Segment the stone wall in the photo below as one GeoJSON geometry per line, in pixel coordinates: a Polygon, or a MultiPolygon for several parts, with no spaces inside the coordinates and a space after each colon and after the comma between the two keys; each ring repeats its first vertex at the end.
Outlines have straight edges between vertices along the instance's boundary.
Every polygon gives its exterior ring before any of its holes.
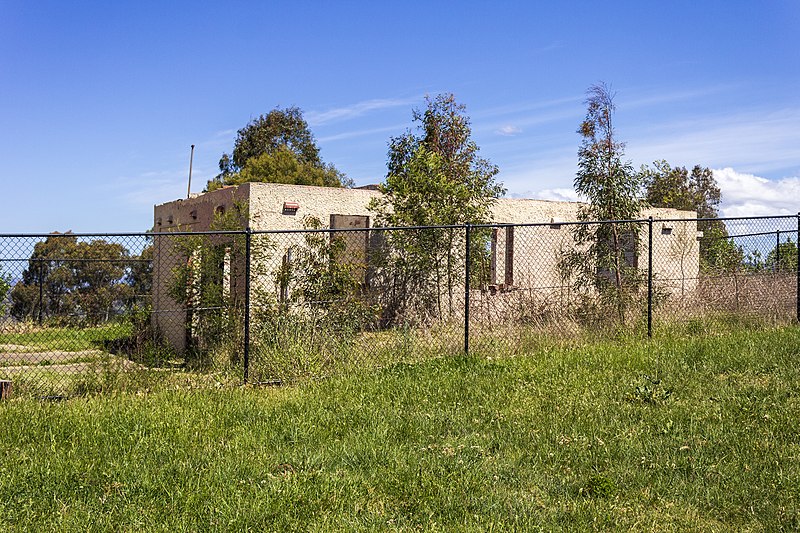
{"type": "MultiPolygon", "coordinates": [[[[211,227],[215,216],[227,213],[244,213],[248,202],[248,192],[246,188],[237,188],[231,187],[158,205],[154,209],[153,244],[154,248],[153,261],[153,271],[152,320],[155,327],[174,348],[180,352],[185,350],[189,332],[186,327],[188,316],[184,305],[174,300],[170,295],[170,287],[174,283],[175,269],[187,263],[188,257],[183,257],[177,237],[161,235],[179,232],[208,231],[211,227]]],[[[241,292],[241,281],[234,278],[230,281],[241,292]]]]}
{"type": "MultiPolygon", "coordinates": [[[[175,256],[166,237],[158,237],[159,233],[179,231],[204,231],[210,229],[215,214],[235,212],[242,214],[242,226],[248,226],[255,231],[280,231],[253,241],[263,248],[252,268],[252,285],[268,297],[285,297],[277,283],[275,274],[283,263],[291,260],[291,248],[304,245],[304,234],[291,231],[305,229],[305,217],[316,217],[326,229],[331,224],[331,215],[358,215],[336,219],[357,226],[373,226],[373,215],[367,208],[370,200],[380,196],[380,191],[365,189],[348,189],[261,183],[249,183],[155,206],[154,215],[154,322],[176,348],[184,350],[186,335],[186,310],[167,294],[174,266],[187,259],[175,256]]],[[[565,291],[557,266],[562,252],[574,246],[572,235],[575,226],[567,223],[577,220],[578,203],[504,198],[496,201],[492,209],[492,222],[500,224],[533,224],[528,226],[500,227],[492,229],[491,248],[491,283],[501,290],[527,290],[544,298],[565,291]]],[[[661,287],[673,294],[685,294],[695,289],[699,272],[699,246],[695,222],[664,222],[665,219],[695,219],[696,213],[671,209],[651,209],[643,211],[642,218],[655,218],[653,236],[654,273],[661,287]]],[[[647,269],[647,226],[643,225],[637,252],[639,268],[647,269]]],[[[243,288],[242,280],[232,275],[230,293],[235,294],[243,288]]],[[[351,233],[355,242],[369,242],[351,233]]]]}

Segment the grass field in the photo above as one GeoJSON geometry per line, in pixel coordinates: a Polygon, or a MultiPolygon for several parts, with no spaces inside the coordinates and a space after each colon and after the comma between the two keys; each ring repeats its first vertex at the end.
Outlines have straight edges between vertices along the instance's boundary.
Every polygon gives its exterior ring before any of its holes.
{"type": "Polygon", "coordinates": [[[432,531],[585,530],[797,530],[800,521],[800,327],[779,328],[641,340],[544,343],[524,355],[442,358],[362,372],[298,386],[272,389],[169,390],[137,395],[105,395],[50,404],[21,398],[0,404],[0,523],[5,530],[273,530],[428,530],[432,531]]]}
{"type": "Polygon", "coordinates": [[[125,322],[90,327],[29,327],[22,331],[0,331],[0,345],[10,345],[27,346],[31,350],[48,350],[75,351],[92,349],[101,346],[106,342],[126,337],[132,333],[132,324],[125,322]]]}

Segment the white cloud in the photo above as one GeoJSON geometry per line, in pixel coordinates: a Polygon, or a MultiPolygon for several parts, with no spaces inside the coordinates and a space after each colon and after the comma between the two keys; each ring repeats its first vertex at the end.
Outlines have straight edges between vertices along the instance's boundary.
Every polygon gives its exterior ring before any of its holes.
{"type": "Polygon", "coordinates": [[[727,217],[761,216],[774,215],[796,214],[800,209],[800,177],[789,177],[777,180],[771,180],[751,174],[738,172],[731,167],[720,169],[713,169],[714,176],[720,188],[722,195],[720,210],[721,215],[727,217]]]}
{"type": "Polygon", "coordinates": [[[513,125],[504,125],[495,131],[497,134],[505,136],[513,136],[518,134],[522,132],[521,129],[513,125]]]}
{"type": "Polygon", "coordinates": [[[661,105],[667,103],[696,100],[724,92],[732,87],[723,85],[684,90],[676,90],[663,93],[661,89],[655,89],[652,93],[626,100],[623,98],[615,99],[615,102],[622,112],[638,108],[644,108],[661,105]]]}
{"type": "MultiPolygon", "coordinates": [[[[167,171],[147,172],[132,176],[121,176],[107,183],[105,188],[116,197],[124,201],[126,205],[135,208],[151,208],[155,205],[185,197],[187,191],[188,169],[167,171]]],[[[201,168],[195,167],[192,179],[192,192],[200,192],[205,186],[209,176],[216,174],[213,168],[201,168]]]]}
{"type": "Polygon", "coordinates": [[[538,116],[543,110],[560,110],[569,109],[574,116],[576,108],[580,116],[580,103],[583,97],[578,94],[557,99],[517,102],[498,106],[494,106],[472,111],[468,114],[474,119],[486,120],[506,115],[512,115],[517,116],[535,111],[538,116]]]}
{"type": "Polygon", "coordinates": [[[564,47],[564,43],[560,40],[556,40],[542,47],[537,48],[532,50],[533,54],[542,54],[560,49],[564,47]]]}
{"type": "Polygon", "coordinates": [[[498,181],[502,182],[507,189],[510,196],[517,197],[538,198],[536,191],[563,190],[570,190],[577,166],[575,157],[571,154],[556,150],[538,153],[534,156],[522,157],[515,159],[511,158],[506,162],[500,165],[500,172],[497,176],[498,181]]]}
{"type": "Polygon", "coordinates": [[[628,153],[634,160],[646,162],[665,158],[672,164],[690,166],[696,164],[721,167],[733,167],[745,172],[768,172],[796,168],[800,157],[800,130],[796,127],[800,120],[800,107],[769,112],[750,111],[722,117],[707,117],[658,124],[649,131],[634,132],[628,143],[628,153]]]}
{"type": "Polygon", "coordinates": [[[554,188],[552,189],[546,189],[533,192],[526,197],[544,200],[561,201],[575,202],[581,200],[581,198],[573,189],[561,188],[554,188]]]}
{"type": "Polygon", "coordinates": [[[305,113],[305,117],[308,123],[313,126],[317,126],[331,122],[347,120],[358,117],[370,112],[393,107],[404,106],[417,102],[420,98],[414,97],[415,98],[397,99],[373,99],[353,104],[348,106],[330,109],[326,111],[311,111],[305,113]]]}
{"type": "MultiPolygon", "coordinates": [[[[800,177],[788,177],[776,180],[771,180],[752,174],[737,171],[729,167],[713,170],[715,178],[721,190],[721,198],[720,215],[726,217],[738,217],[790,215],[800,212],[800,177]]],[[[575,160],[565,158],[561,160],[554,158],[543,164],[521,163],[518,167],[502,173],[498,176],[508,189],[508,196],[516,198],[531,198],[562,201],[580,201],[581,199],[573,189],[564,186],[568,176],[574,175],[575,160]],[[540,188],[534,188],[537,184],[540,188]]]]}

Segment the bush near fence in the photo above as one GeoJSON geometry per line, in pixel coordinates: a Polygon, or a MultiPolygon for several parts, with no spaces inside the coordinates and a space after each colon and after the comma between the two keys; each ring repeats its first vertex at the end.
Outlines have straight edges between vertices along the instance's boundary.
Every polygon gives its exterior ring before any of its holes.
{"type": "Polygon", "coordinates": [[[587,333],[651,335],[665,328],[722,318],[763,324],[786,323],[799,319],[798,216],[709,220],[633,221],[640,232],[619,255],[628,270],[625,285],[615,287],[613,269],[583,264],[583,278],[568,268],[566,257],[575,251],[572,236],[579,223],[331,230],[320,227],[303,231],[250,232],[229,230],[202,233],[74,235],[0,235],[0,381],[11,382],[14,395],[56,398],[107,391],[146,390],[154,387],[221,386],[244,383],[278,384],[325,377],[335,373],[472,351],[491,355],[521,353],[545,339],[566,339],[587,333]]]}

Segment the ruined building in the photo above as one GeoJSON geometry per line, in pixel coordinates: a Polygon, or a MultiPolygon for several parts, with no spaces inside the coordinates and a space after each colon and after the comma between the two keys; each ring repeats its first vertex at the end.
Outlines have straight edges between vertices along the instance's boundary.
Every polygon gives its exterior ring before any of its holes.
{"type": "MultiPolygon", "coordinates": [[[[265,183],[246,183],[154,206],[154,260],[153,319],[157,327],[178,350],[184,349],[187,318],[186,305],[175,301],[170,293],[176,265],[192,258],[175,252],[174,239],[158,236],[163,233],[208,231],[215,217],[226,214],[240,217],[241,226],[255,231],[300,230],[305,228],[304,219],[309,216],[317,218],[327,228],[371,228],[373,214],[366,208],[371,199],[382,195],[375,187],[349,189],[265,183]]],[[[493,204],[492,221],[500,225],[491,230],[489,283],[493,293],[516,289],[552,290],[564,282],[558,268],[560,253],[574,245],[570,222],[577,220],[578,203],[524,199],[500,198],[493,204]],[[513,226],[520,224],[537,224],[533,226],[513,226]]],[[[699,271],[699,246],[694,212],[658,208],[645,210],[641,216],[654,218],[653,245],[653,273],[673,291],[693,291],[699,271]]],[[[302,234],[285,233],[270,239],[271,252],[251,275],[270,279],[250,280],[273,291],[279,300],[283,289],[273,278],[280,265],[291,259],[291,249],[302,242],[302,234]]],[[[230,263],[227,255],[221,264],[224,294],[229,295],[243,292],[243,268],[230,263]]],[[[626,260],[630,265],[647,269],[647,232],[636,249],[626,250],[626,260]]],[[[348,256],[363,257],[370,243],[369,231],[347,240],[348,256]]]]}

